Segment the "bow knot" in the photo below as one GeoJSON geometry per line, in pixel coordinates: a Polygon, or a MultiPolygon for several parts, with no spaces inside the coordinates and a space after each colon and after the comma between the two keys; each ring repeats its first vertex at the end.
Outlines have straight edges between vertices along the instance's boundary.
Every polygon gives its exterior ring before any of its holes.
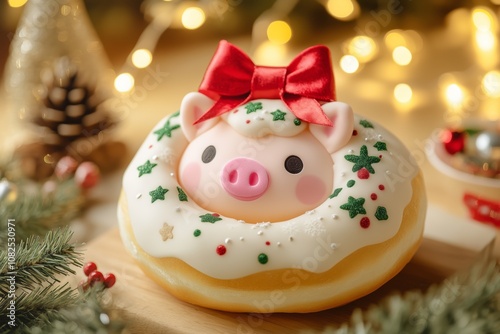
{"type": "Polygon", "coordinates": [[[318,101],[335,101],[333,72],[328,48],[324,46],[314,46],[303,51],[286,67],[256,66],[246,54],[236,47],[226,41],[221,41],[217,50],[206,72],[199,89],[200,92],[216,100],[215,104],[195,122],[195,124],[220,115],[252,100],[262,98],[279,98],[283,101],[296,117],[306,122],[329,126],[333,125],[331,121],[324,113],[318,101]]]}

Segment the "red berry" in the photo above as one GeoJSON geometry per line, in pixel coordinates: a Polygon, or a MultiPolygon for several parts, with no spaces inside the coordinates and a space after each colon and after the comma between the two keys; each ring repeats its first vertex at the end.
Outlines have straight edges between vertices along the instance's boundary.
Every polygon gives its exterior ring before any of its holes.
{"type": "Polygon", "coordinates": [[[89,282],[92,287],[96,282],[102,282],[104,281],[104,277],[102,273],[101,272],[96,270],[91,273],[90,274],[88,277],[89,282]]]}
{"type": "Polygon", "coordinates": [[[109,273],[104,276],[104,284],[106,288],[110,288],[115,284],[116,280],[115,274],[109,273]]]}
{"type": "Polygon", "coordinates": [[[76,168],[77,170],[78,163],[75,159],[69,156],[63,156],[57,163],[55,169],[55,175],[60,179],[64,179],[68,177],[75,172],[76,168]]]}
{"type": "Polygon", "coordinates": [[[216,247],[216,253],[221,256],[225,254],[227,250],[225,246],[224,245],[220,245],[216,247]]]}
{"type": "Polygon", "coordinates": [[[85,264],[83,268],[83,271],[86,276],[88,276],[93,272],[97,270],[97,267],[95,263],[93,262],[89,262],[85,264]]]}
{"type": "Polygon", "coordinates": [[[94,163],[86,161],[80,164],[76,170],[75,175],[75,181],[80,187],[84,189],[88,189],[94,187],[98,182],[100,178],[99,168],[94,163]]]}

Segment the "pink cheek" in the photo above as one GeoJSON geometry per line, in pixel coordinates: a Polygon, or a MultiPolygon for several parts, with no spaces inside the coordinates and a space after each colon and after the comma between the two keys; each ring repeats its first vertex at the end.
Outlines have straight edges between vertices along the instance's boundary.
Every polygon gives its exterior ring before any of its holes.
{"type": "Polygon", "coordinates": [[[319,204],[319,202],[323,200],[326,193],[326,186],[324,182],[319,178],[315,176],[311,175],[306,175],[301,178],[296,186],[295,190],[297,199],[304,204],[308,205],[312,205],[319,204]]]}
{"type": "Polygon", "coordinates": [[[185,168],[181,172],[181,182],[183,186],[188,193],[194,194],[198,188],[200,183],[201,175],[201,167],[199,163],[195,162],[190,162],[192,163],[187,164],[185,168]]]}

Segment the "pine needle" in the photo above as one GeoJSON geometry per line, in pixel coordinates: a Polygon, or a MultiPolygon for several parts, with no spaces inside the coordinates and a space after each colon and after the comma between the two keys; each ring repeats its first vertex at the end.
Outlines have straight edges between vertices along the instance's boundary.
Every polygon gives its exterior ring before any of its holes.
{"type": "Polygon", "coordinates": [[[10,203],[6,203],[2,202],[0,206],[0,242],[4,244],[7,240],[8,222],[10,220],[15,222],[15,237],[17,241],[23,240],[32,235],[43,235],[52,229],[67,225],[78,214],[82,207],[85,200],[81,190],[72,179],[58,183],[53,193],[46,193],[41,184],[30,184],[26,181],[20,181],[16,182],[18,192],[16,200],[10,203]]]}
{"type": "Polygon", "coordinates": [[[34,236],[29,237],[26,241],[22,241],[16,248],[15,259],[15,269],[10,267],[6,250],[0,250],[0,293],[3,294],[7,293],[10,284],[8,280],[12,276],[11,272],[15,272],[15,283],[17,289],[27,290],[32,289],[36,286],[45,283],[52,284],[59,281],[57,276],[62,275],[76,274],[72,266],[82,267],[81,253],[76,249],[76,245],[70,243],[73,232],[67,227],[48,232],[44,237],[34,236]]]}
{"type": "Polygon", "coordinates": [[[500,333],[500,269],[495,261],[485,259],[475,264],[469,271],[452,276],[439,285],[432,286],[425,294],[418,291],[409,292],[403,295],[394,295],[383,300],[379,305],[375,305],[364,312],[358,309],[352,315],[350,322],[336,328],[329,328],[320,333],[329,334],[369,334],[382,333],[386,334],[413,333],[437,334],[452,333],[470,334],[481,333],[500,333]]]}

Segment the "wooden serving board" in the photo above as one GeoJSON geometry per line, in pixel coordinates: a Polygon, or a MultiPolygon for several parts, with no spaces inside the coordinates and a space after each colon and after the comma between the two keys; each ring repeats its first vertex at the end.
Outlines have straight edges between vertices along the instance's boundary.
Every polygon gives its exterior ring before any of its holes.
{"type": "MultiPolygon", "coordinates": [[[[86,260],[96,262],[103,273],[112,272],[117,276],[117,282],[111,290],[113,298],[113,308],[119,309],[131,333],[239,333],[297,333],[309,330],[320,331],[331,325],[340,324],[349,320],[351,314],[357,308],[365,309],[391,293],[417,289],[424,290],[434,283],[438,283],[458,270],[468,268],[479,256],[481,251],[461,248],[425,237],[419,250],[410,263],[394,278],[372,294],[342,307],[309,314],[254,314],[222,312],[191,305],[178,300],[170,295],[144,275],[122,244],[117,227],[114,228],[87,245],[86,260]]],[[[488,252],[494,239],[487,239],[482,252],[488,252]]]]}

